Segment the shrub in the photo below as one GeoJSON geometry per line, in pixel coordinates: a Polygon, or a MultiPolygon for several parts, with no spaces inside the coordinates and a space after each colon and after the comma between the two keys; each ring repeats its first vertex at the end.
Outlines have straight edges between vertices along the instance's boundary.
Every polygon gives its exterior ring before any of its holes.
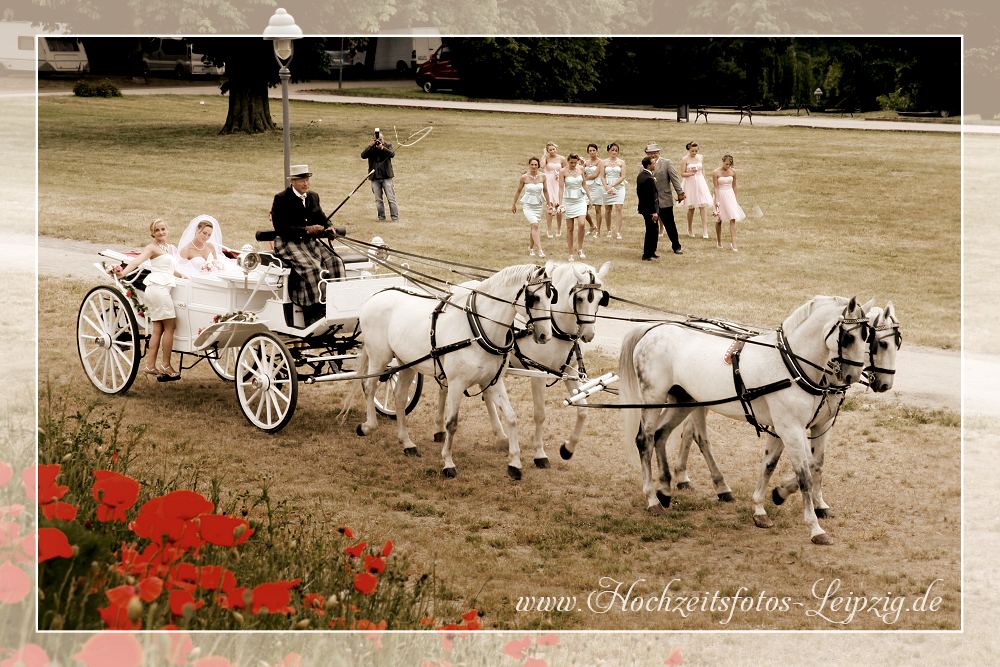
{"type": "Polygon", "coordinates": [[[878,95],[876,100],[882,110],[893,111],[909,111],[912,107],[912,103],[910,97],[900,89],[898,89],[887,95],[878,95]]]}
{"type": "Polygon", "coordinates": [[[85,97],[121,97],[122,93],[118,87],[108,79],[103,79],[93,82],[81,80],[74,85],[73,91],[76,96],[85,97]]]}

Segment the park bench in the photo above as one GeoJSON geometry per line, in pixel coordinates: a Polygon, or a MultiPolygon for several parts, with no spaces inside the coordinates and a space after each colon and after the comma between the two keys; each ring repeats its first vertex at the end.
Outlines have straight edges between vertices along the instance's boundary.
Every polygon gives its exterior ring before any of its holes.
{"type": "Polygon", "coordinates": [[[853,118],[855,113],[861,113],[861,109],[854,107],[845,107],[843,108],[825,108],[823,111],[826,113],[838,113],[842,116],[846,116],[848,115],[853,118]]]}
{"type": "Polygon", "coordinates": [[[749,105],[694,105],[695,113],[695,122],[696,124],[699,116],[704,117],[706,123],[708,123],[708,113],[740,114],[740,119],[738,124],[742,124],[742,120],[746,117],[752,126],[752,107],[749,105]]]}

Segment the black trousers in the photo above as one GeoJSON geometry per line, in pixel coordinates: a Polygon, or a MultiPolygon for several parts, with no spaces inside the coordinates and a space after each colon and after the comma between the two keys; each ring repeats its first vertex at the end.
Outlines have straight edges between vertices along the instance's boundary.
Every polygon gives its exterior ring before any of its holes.
{"type": "Polygon", "coordinates": [[[668,236],[673,251],[679,251],[681,247],[674,219],[673,207],[667,207],[665,208],[660,208],[658,212],[660,220],[664,227],[668,236]]]}
{"type": "Polygon", "coordinates": [[[643,245],[642,259],[648,259],[653,257],[656,253],[658,241],[658,223],[652,217],[652,213],[642,213],[645,224],[645,231],[643,245]]]}

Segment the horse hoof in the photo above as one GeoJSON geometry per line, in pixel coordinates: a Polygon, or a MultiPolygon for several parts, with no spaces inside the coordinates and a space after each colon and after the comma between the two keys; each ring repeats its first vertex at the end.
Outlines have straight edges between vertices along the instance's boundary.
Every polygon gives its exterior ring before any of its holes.
{"type": "Polygon", "coordinates": [[[444,468],[442,471],[443,476],[447,478],[453,478],[457,477],[457,469],[454,467],[450,467],[448,468],[444,468]]]}
{"type": "Polygon", "coordinates": [[[646,507],[647,511],[650,515],[656,516],[660,516],[666,514],[665,510],[658,504],[646,507]]]}
{"type": "Polygon", "coordinates": [[[816,535],[811,538],[812,543],[818,545],[829,545],[833,544],[833,541],[827,533],[821,533],[816,535]]]}
{"type": "Polygon", "coordinates": [[[433,434],[433,441],[437,443],[444,442],[445,438],[445,433],[443,432],[437,432],[433,434]]]}
{"type": "Polygon", "coordinates": [[[366,435],[364,431],[363,424],[359,424],[356,428],[356,435],[362,437],[366,435]]]}
{"type": "Polygon", "coordinates": [[[766,515],[756,515],[756,513],[753,517],[754,525],[760,528],[771,528],[775,525],[772,519],[766,515]]]}
{"type": "Polygon", "coordinates": [[[421,457],[419,450],[415,447],[408,448],[404,448],[403,452],[405,456],[410,457],[417,457],[417,458],[421,457]]]}
{"type": "Polygon", "coordinates": [[[546,469],[550,467],[550,463],[548,457],[542,458],[536,458],[533,460],[536,467],[542,469],[546,469]]]}
{"type": "Polygon", "coordinates": [[[675,486],[679,490],[684,489],[688,489],[692,488],[690,482],[686,481],[684,482],[680,482],[675,486]]]}
{"type": "Polygon", "coordinates": [[[816,508],[815,511],[817,518],[829,518],[832,514],[830,508],[816,508]]]}
{"type": "Polygon", "coordinates": [[[774,487],[772,491],[772,501],[775,506],[780,506],[785,502],[785,498],[780,494],[779,487],[774,487]]]}
{"type": "Polygon", "coordinates": [[[507,473],[509,477],[515,481],[520,481],[522,477],[522,473],[521,469],[513,466],[509,465],[507,469],[507,473]]]}
{"type": "Polygon", "coordinates": [[[661,507],[664,508],[669,508],[671,501],[671,496],[665,494],[660,491],[656,491],[656,495],[661,507]]]}
{"type": "Polygon", "coordinates": [[[563,460],[570,460],[573,455],[573,451],[569,450],[564,443],[563,445],[560,446],[560,455],[563,460]]]}
{"type": "Polygon", "coordinates": [[[725,492],[717,494],[719,501],[726,502],[733,502],[734,498],[731,492],[725,492]]]}

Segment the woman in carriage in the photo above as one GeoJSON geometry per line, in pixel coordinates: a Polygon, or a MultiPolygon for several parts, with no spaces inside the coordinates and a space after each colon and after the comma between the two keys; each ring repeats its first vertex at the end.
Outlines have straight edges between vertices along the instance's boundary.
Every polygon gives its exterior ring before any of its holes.
{"type": "Polygon", "coordinates": [[[192,220],[180,238],[177,265],[178,270],[187,276],[221,271],[238,266],[235,261],[226,256],[222,239],[221,228],[217,220],[209,215],[199,215],[192,220]]]}

